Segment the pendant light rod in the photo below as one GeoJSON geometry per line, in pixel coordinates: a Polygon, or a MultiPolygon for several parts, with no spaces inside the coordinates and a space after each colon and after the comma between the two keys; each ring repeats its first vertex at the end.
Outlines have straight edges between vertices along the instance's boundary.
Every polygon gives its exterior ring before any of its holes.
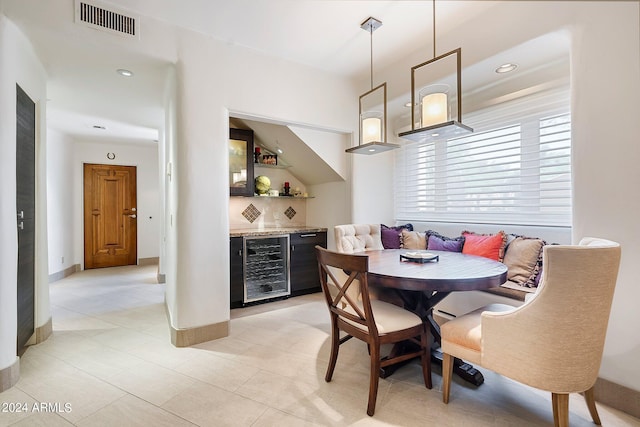
{"type": "Polygon", "coordinates": [[[437,57],[436,56],[436,17],[435,0],[432,0],[432,6],[433,34],[433,58],[437,57]]]}
{"type": "Polygon", "coordinates": [[[375,18],[370,17],[361,23],[360,27],[365,30],[369,32],[370,36],[370,88],[373,89],[373,32],[381,26],[382,26],[382,22],[375,18]]]}
{"type": "Polygon", "coordinates": [[[373,89],[373,28],[370,24],[369,28],[370,38],[370,88],[373,89]]]}

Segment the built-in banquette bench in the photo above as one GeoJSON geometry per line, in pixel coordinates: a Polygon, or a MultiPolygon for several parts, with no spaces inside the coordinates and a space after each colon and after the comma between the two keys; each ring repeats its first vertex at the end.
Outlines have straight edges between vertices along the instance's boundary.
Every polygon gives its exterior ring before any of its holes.
{"type": "Polygon", "coordinates": [[[571,241],[571,231],[567,228],[537,227],[521,227],[517,230],[506,232],[499,226],[482,225],[480,230],[477,224],[442,224],[414,223],[394,226],[374,224],[358,224],[335,226],[335,240],[338,251],[349,253],[378,249],[394,249],[401,248],[415,250],[419,249],[456,251],[490,258],[505,263],[508,267],[508,281],[501,286],[490,290],[452,293],[434,308],[434,316],[440,323],[491,303],[500,303],[518,306],[524,302],[527,294],[535,293],[542,270],[542,247],[549,242],[567,244],[571,241]]]}

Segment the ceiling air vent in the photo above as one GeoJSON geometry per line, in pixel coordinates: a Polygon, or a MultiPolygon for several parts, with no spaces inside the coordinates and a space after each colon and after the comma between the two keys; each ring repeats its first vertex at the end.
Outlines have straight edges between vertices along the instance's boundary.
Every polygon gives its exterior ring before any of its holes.
{"type": "Polygon", "coordinates": [[[84,1],[76,0],[75,5],[75,19],[77,23],[83,24],[92,28],[127,37],[139,38],[139,27],[137,18],[112,9],[108,9],[96,3],[91,3],[84,1]]]}

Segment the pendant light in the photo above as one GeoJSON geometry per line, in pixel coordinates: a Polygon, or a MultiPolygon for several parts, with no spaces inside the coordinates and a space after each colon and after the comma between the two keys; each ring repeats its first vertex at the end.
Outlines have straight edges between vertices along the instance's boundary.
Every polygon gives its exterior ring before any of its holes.
{"type": "Polygon", "coordinates": [[[433,14],[433,59],[424,62],[411,68],[411,130],[399,134],[400,137],[417,142],[424,142],[432,140],[448,139],[465,135],[474,131],[471,127],[462,124],[461,73],[461,47],[436,57],[436,29],[435,0],[432,0],[433,14]],[[416,101],[416,71],[423,67],[432,69],[436,66],[441,66],[443,61],[454,56],[456,60],[456,77],[455,81],[456,111],[455,119],[451,115],[451,104],[453,100],[451,94],[450,85],[436,81],[426,86],[418,91],[418,97],[416,101]],[[416,106],[420,106],[419,116],[416,112],[416,106]],[[419,124],[416,129],[416,120],[419,124]]]}
{"type": "Polygon", "coordinates": [[[347,153],[366,154],[375,154],[401,147],[396,144],[387,143],[387,92],[386,81],[374,88],[373,85],[373,50],[372,35],[374,31],[382,25],[382,22],[372,17],[370,17],[361,23],[360,27],[370,33],[370,55],[371,59],[370,63],[371,89],[359,97],[359,145],[345,150],[347,153]],[[372,98],[375,101],[371,103],[372,98]]]}

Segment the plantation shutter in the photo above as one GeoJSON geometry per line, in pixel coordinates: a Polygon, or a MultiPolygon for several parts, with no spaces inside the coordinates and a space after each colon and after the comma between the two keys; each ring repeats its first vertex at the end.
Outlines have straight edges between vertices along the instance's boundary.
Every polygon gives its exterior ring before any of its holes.
{"type": "Polygon", "coordinates": [[[396,187],[396,221],[429,221],[564,226],[571,226],[571,125],[569,92],[568,87],[504,103],[469,115],[464,121],[475,129],[474,133],[461,138],[424,143],[405,142],[396,155],[395,181],[396,187]]]}

